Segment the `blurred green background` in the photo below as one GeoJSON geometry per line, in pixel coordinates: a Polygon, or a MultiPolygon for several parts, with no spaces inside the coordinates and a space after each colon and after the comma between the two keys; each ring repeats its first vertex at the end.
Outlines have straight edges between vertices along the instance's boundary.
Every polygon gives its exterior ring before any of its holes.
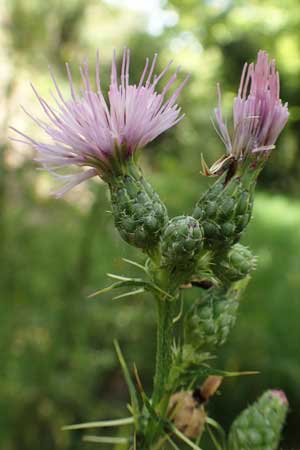
{"type": "Polygon", "coordinates": [[[67,433],[60,430],[63,424],[121,416],[126,413],[125,406],[128,396],[112,345],[113,338],[118,338],[130,363],[136,361],[146,388],[151,389],[155,343],[154,309],[150,297],[137,297],[124,301],[111,301],[109,295],[89,301],[86,295],[108,283],[106,272],[135,273],[121,259],[126,256],[142,261],[142,257],[122,242],[114,230],[105,185],[93,181],[79,187],[59,201],[49,195],[55,183],[48,174],[36,170],[32,150],[7,139],[14,134],[7,127],[12,124],[35,137],[41,133],[22,111],[19,103],[36,114],[40,112],[29,85],[31,81],[46,98],[50,99],[51,84],[47,66],[51,64],[63,89],[67,90],[64,62],[71,62],[75,80],[80,84],[78,66],[85,55],[93,69],[97,47],[101,53],[103,84],[107,86],[112,49],[116,48],[120,57],[123,47],[130,46],[132,53],[131,77],[136,81],[146,58],[158,51],[161,69],[171,59],[182,67],[182,79],[188,71],[192,77],[179,100],[187,116],[177,127],[162,136],[144,151],[143,166],[147,175],[168,205],[171,214],[189,213],[207,183],[199,174],[201,151],[210,164],[225,151],[211,124],[212,111],[216,103],[216,81],[222,82],[225,113],[230,117],[232,99],[237,88],[243,63],[254,59],[260,47],[276,58],[281,77],[282,99],[289,102],[290,120],[260,180],[253,219],[243,240],[258,256],[258,266],[241,306],[239,321],[228,343],[219,353],[218,367],[230,370],[258,370],[260,375],[226,380],[221,395],[210,404],[210,414],[228,427],[234,416],[264,390],[270,387],[285,389],[290,401],[290,412],[282,446],[286,450],[300,447],[300,358],[299,354],[300,320],[300,10],[299,0],[246,1],[214,0],[47,0],[0,0],[0,63],[0,272],[0,448],[4,450],[71,450],[91,448],[92,444],[82,443],[80,433],[67,433]]]}

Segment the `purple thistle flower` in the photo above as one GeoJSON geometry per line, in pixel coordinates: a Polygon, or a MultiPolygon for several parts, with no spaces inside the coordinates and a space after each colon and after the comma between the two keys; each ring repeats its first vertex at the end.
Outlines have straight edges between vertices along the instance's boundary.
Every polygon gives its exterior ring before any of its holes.
{"type": "Polygon", "coordinates": [[[224,170],[231,161],[238,161],[243,160],[250,154],[256,153],[268,155],[271,150],[275,148],[275,143],[279,135],[287,122],[289,114],[287,103],[283,104],[280,98],[280,86],[279,75],[275,67],[275,60],[269,61],[268,54],[264,51],[259,51],[256,64],[252,63],[249,65],[245,63],[242,74],[238,93],[234,100],[233,109],[233,132],[231,138],[226,124],[223,118],[221,102],[221,92],[220,85],[217,86],[218,96],[218,106],[215,110],[215,114],[217,125],[217,131],[223,142],[227,151],[227,155],[219,160],[209,169],[205,166],[205,171],[207,175],[213,175],[218,174],[224,170]]]}
{"type": "Polygon", "coordinates": [[[84,88],[82,92],[76,93],[68,63],[66,67],[69,80],[71,99],[65,100],[51,71],[50,72],[56,91],[56,95],[52,95],[56,105],[52,107],[41,97],[32,85],[33,90],[46,117],[47,122],[33,116],[25,111],[50,138],[50,144],[38,141],[13,128],[22,138],[17,140],[33,146],[37,151],[38,155],[36,159],[45,169],[63,180],[65,186],[55,195],[60,196],[78,184],[96,175],[106,180],[117,174],[122,164],[136,152],[169,128],[177,124],[184,116],[176,103],[178,97],[189,77],[188,76],[167,100],[165,96],[177,78],[178,68],[166,84],[161,93],[156,92],[158,82],[164,77],[170,68],[171,61],[167,66],[158,76],[153,75],[157,59],[156,54],[149,69],[148,57],[138,85],[129,84],[129,77],[130,51],[125,48],[122,61],[120,83],[118,79],[116,57],[114,52],[111,70],[111,80],[108,95],[108,104],[105,99],[100,85],[100,64],[98,51],[96,66],[96,91],[91,88],[88,66],[85,61],[80,69],[84,88]],[[89,167],[89,169],[78,173],[67,175],[58,174],[57,170],[71,166],[89,167]]]}

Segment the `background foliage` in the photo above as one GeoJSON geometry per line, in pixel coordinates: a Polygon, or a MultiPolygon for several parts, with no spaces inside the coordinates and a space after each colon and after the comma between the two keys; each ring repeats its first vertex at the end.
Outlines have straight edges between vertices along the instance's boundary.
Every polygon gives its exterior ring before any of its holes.
{"type": "Polygon", "coordinates": [[[211,163],[224,151],[211,125],[211,115],[216,102],[216,82],[221,81],[228,115],[243,63],[254,58],[258,49],[263,48],[276,58],[281,75],[282,98],[290,103],[291,120],[260,180],[253,220],[244,239],[258,255],[258,267],[242,303],[239,322],[228,344],[220,353],[219,367],[231,370],[260,370],[260,375],[226,381],[221,394],[210,406],[211,414],[227,427],[235,415],[267,387],[281,387],[287,392],[291,406],[283,447],[287,450],[299,446],[300,394],[299,327],[300,305],[300,206],[299,191],[300,149],[300,12],[298,0],[251,0],[171,0],[167,1],[95,0],[9,0],[1,0],[0,58],[1,64],[0,87],[0,147],[0,356],[0,448],[7,450],[64,450],[90,447],[80,441],[80,435],[60,432],[62,424],[119,416],[124,410],[127,394],[112,346],[112,338],[118,338],[128,358],[138,364],[145,386],[151,386],[155,345],[153,304],[147,296],[124,301],[111,301],[109,296],[93,300],[86,300],[88,294],[107,283],[105,272],[132,273],[121,257],[138,257],[127,245],[122,243],[113,229],[105,187],[96,181],[78,188],[58,202],[49,195],[53,182],[45,173],[36,171],[31,150],[8,140],[10,124],[36,136],[39,132],[21,110],[18,103],[35,113],[39,110],[28,85],[31,80],[48,99],[51,85],[46,65],[52,65],[62,86],[67,89],[64,61],[70,61],[74,69],[74,77],[79,84],[78,66],[84,56],[94,65],[96,48],[101,51],[103,83],[107,85],[109,75],[108,67],[113,47],[117,48],[119,57],[125,44],[132,49],[132,77],[136,80],[146,57],[158,51],[161,68],[171,58],[193,77],[180,99],[187,116],[179,126],[156,141],[144,153],[143,167],[173,214],[188,213],[205,186],[199,172],[201,151],[211,163]]]}

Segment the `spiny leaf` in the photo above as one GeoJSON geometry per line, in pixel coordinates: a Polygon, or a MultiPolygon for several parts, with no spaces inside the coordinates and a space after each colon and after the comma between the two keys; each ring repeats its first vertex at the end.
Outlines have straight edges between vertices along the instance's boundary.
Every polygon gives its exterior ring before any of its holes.
{"type": "Polygon", "coordinates": [[[100,295],[102,294],[110,291],[117,287],[117,283],[115,283],[109,286],[94,292],[94,293],[88,295],[88,298],[92,298],[98,295],[100,295]]]}
{"type": "Polygon", "coordinates": [[[136,380],[137,385],[140,393],[142,395],[143,392],[144,394],[144,389],[140,378],[136,364],[134,362],[133,367],[133,369],[136,380]]]}
{"type": "Polygon", "coordinates": [[[116,444],[127,444],[130,442],[128,438],[122,437],[111,437],[101,436],[85,435],[87,436],[83,436],[82,440],[86,442],[99,443],[107,444],[111,444],[115,445],[116,444]]]}
{"type": "Polygon", "coordinates": [[[113,297],[113,300],[121,299],[127,297],[132,296],[142,293],[146,292],[144,288],[141,288],[133,291],[132,291],[121,294],[117,296],[113,297]]]}
{"type": "Polygon", "coordinates": [[[207,430],[212,441],[216,449],[217,450],[224,450],[220,444],[217,440],[209,426],[207,426],[207,430]]]}
{"type": "Polygon", "coordinates": [[[217,430],[222,440],[222,449],[224,449],[226,450],[226,434],[224,430],[218,422],[213,419],[209,417],[206,418],[206,423],[217,430]]]}
{"type": "MultiPolygon", "coordinates": [[[[157,414],[155,410],[152,405],[151,401],[147,396],[142,385],[138,371],[136,366],[134,363],[134,372],[139,391],[141,397],[143,401],[145,408],[147,409],[150,416],[155,424],[155,428],[152,430],[152,434],[157,434],[159,431],[159,434],[163,433],[163,428],[164,430],[165,423],[157,414]]],[[[149,436],[147,437],[150,437],[150,433],[149,431],[149,436]]]]}
{"type": "Polygon", "coordinates": [[[177,323],[181,318],[183,313],[183,295],[180,295],[180,309],[176,317],[174,318],[173,319],[173,324],[177,323]]]}
{"type": "MultiPolygon", "coordinates": [[[[109,292],[114,289],[129,287],[141,287],[141,289],[143,289],[153,293],[157,295],[157,294],[161,294],[169,298],[173,298],[172,295],[164,291],[154,284],[142,280],[136,279],[130,279],[127,281],[121,281],[114,283],[111,285],[95,292],[89,295],[88,298],[92,298],[98,295],[109,292]]],[[[118,296],[114,298],[122,298],[118,296]]]]}
{"type": "Polygon", "coordinates": [[[121,281],[116,282],[107,287],[104,288],[93,293],[88,296],[88,298],[92,298],[98,295],[109,292],[114,289],[122,288],[127,287],[141,287],[146,288],[148,283],[140,279],[130,279],[129,277],[129,279],[121,281]]]}
{"type": "Polygon", "coordinates": [[[202,450],[202,449],[188,438],[182,433],[172,424],[170,424],[170,426],[174,434],[180,439],[184,442],[191,448],[194,450],[202,450]]]}
{"type": "Polygon", "coordinates": [[[126,380],[130,395],[131,399],[132,409],[134,417],[136,422],[140,414],[138,398],[136,390],[128,368],[127,366],[119,345],[117,341],[118,340],[114,340],[114,343],[117,355],[122,368],[125,379],[126,380]]]}
{"type": "Polygon", "coordinates": [[[64,431],[82,429],[94,428],[109,427],[117,427],[134,423],[134,421],[133,417],[127,417],[127,418],[111,420],[102,421],[98,421],[85,423],[75,424],[69,425],[62,427],[63,432],[64,431]]]}
{"type": "Polygon", "coordinates": [[[252,371],[236,372],[232,372],[221,370],[205,367],[200,368],[196,364],[192,364],[188,367],[184,368],[176,374],[175,374],[179,381],[181,385],[185,386],[189,385],[191,389],[195,387],[204,380],[203,379],[211,375],[214,375],[226,377],[234,377],[252,375],[256,375],[260,372],[252,371]]]}
{"type": "Polygon", "coordinates": [[[201,371],[200,369],[201,375],[218,375],[226,377],[236,377],[241,376],[256,375],[260,373],[257,371],[247,371],[235,372],[227,371],[211,368],[203,368],[201,371]]]}
{"type": "Polygon", "coordinates": [[[170,444],[174,449],[175,450],[180,450],[179,448],[175,443],[170,437],[171,436],[167,435],[167,438],[166,438],[170,444]]]}
{"type": "Polygon", "coordinates": [[[134,278],[122,276],[120,275],[109,273],[106,274],[106,275],[111,278],[116,279],[122,281],[130,281],[134,280],[134,278]]]}
{"type": "Polygon", "coordinates": [[[140,264],[134,261],[130,260],[126,258],[122,258],[123,261],[140,269],[144,271],[145,272],[146,272],[146,268],[140,264]]]}

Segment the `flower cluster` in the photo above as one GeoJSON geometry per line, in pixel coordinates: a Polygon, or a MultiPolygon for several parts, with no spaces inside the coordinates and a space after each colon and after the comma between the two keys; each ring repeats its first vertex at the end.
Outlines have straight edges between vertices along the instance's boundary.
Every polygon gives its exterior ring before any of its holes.
{"type": "Polygon", "coordinates": [[[88,65],[85,61],[80,69],[84,88],[82,92],[76,93],[69,65],[66,65],[70,88],[70,99],[66,100],[61,91],[52,72],[50,72],[56,91],[55,108],[45,101],[33,87],[34,92],[44,112],[48,122],[30,116],[44,131],[53,142],[45,143],[34,139],[16,130],[25,139],[25,143],[32,145],[37,151],[38,155],[36,159],[46,169],[65,181],[65,185],[57,194],[59,196],[83,181],[96,175],[106,179],[119,169],[121,163],[169,128],[177,124],[183,117],[176,102],[177,98],[187,81],[188,76],[173,93],[166,99],[167,94],[177,77],[178,68],[159,94],[156,89],[159,82],[166,74],[170,67],[171,61],[167,66],[158,76],[154,74],[157,58],[155,54],[151,66],[146,58],[146,63],[138,84],[130,84],[129,79],[130,51],[125,48],[122,62],[120,80],[118,79],[116,57],[114,53],[111,70],[111,80],[108,95],[108,103],[105,99],[100,82],[100,67],[99,54],[97,54],[96,73],[96,92],[91,87],[88,65]],[[79,173],[68,175],[58,174],[57,169],[65,168],[70,166],[82,166],[90,169],[79,173]]]}
{"type": "MultiPolygon", "coordinates": [[[[128,290],[114,298],[122,298],[146,292],[153,293],[157,307],[157,350],[155,374],[151,399],[144,393],[137,369],[134,368],[136,383],[132,379],[119,345],[115,346],[130,393],[130,417],[113,421],[96,422],[98,427],[134,425],[133,438],[120,438],[131,448],[147,449],[160,448],[166,441],[176,448],[175,438],[198,450],[202,433],[212,425],[222,433],[223,448],[234,450],[260,450],[277,448],[288,408],[288,402],[283,392],[276,390],[268,391],[238,416],[231,426],[228,436],[217,423],[207,416],[206,404],[218,389],[224,377],[240,375],[211,368],[210,361],[216,348],[224,344],[236,322],[240,298],[256,265],[256,259],[247,248],[238,243],[251,218],[256,180],[288,118],[287,104],[283,105],[279,97],[279,78],[274,61],[269,62],[267,53],[260,51],[256,63],[244,66],[238,93],[233,106],[234,129],[231,137],[223,118],[221,104],[221,91],[218,85],[219,104],[215,111],[219,132],[228,153],[209,169],[204,162],[206,175],[222,175],[203,194],[197,203],[192,216],[182,215],[170,219],[165,205],[143,174],[137,163],[137,151],[165,131],[179,122],[183,117],[176,101],[188,77],[167,97],[169,90],[177,78],[178,68],[159,94],[156,86],[169,70],[170,63],[158,76],[154,75],[157,55],[151,63],[147,60],[138,85],[129,84],[130,52],[124,50],[120,79],[117,73],[116,55],[113,56],[108,101],[104,96],[100,81],[99,54],[96,65],[96,92],[91,87],[88,65],[85,61],[80,69],[84,90],[76,92],[68,64],[67,69],[70,88],[70,100],[65,99],[52,73],[51,74],[56,91],[54,107],[50,105],[33,89],[47,118],[47,123],[28,114],[45,131],[51,143],[40,142],[18,131],[21,141],[31,145],[38,151],[37,160],[44,168],[65,180],[65,186],[60,190],[59,196],[87,178],[97,175],[107,182],[110,193],[111,209],[116,229],[127,243],[140,249],[148,256],[145,265],[128,260],[123,260],[142,270],[144,276],[131,278],[109,273],[114,283],[92,295],[123,288],[128,290]],[[184,303],[183,290],[198,287],[199,298],[184,303]],[[76,174],[65,175],[56,172],[70,167],[87,168],[76,174]]],[[[97,437],[99,442],[116,443],[115,437],[97,437]]],[[[68,428],[89,428],[91,424],[83,424],[68,428]]]]}

